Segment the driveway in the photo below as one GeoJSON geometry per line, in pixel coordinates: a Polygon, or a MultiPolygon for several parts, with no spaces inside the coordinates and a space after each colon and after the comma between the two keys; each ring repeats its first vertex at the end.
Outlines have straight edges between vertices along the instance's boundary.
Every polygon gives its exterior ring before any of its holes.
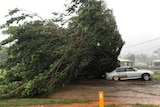
{"type": "Polygon", "coordinates": [[[156,104],[160,105],[160,80],[149,80],[151,81],[135,80],[117,81],[118,82],[113,81],[101,80],[90,80],[88,81],[80,81],[74,82],[70,84],[65,86],[61,89],[51,96],[49,97],[54,98],[73,99],[80,99],[87,100],[98,101],[98,92],[100,91],[104,91],[104,98],[105,102],[114,102],[120,104],[138,104],[136,103],[143,104],[156,104]]]}

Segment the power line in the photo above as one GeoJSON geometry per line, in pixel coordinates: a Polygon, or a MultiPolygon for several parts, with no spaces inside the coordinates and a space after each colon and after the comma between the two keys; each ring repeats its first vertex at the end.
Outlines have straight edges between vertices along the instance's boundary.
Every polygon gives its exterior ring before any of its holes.
{"type": "Polygon", "coordinates": [[[153,39],[143,42],[132,45],[126,46],[123,48],[128,48],[137,46],[145,44],[151,42],[155,41],[160,39],[160,37],[153,39]]]}
{"type": "Polygon", "coordinates": [[[136,49],[130,51],[133,53],[152,53],[157,49],[159,45],[155,45],[157,46],[148,47],[141,49],[136,49]]]}

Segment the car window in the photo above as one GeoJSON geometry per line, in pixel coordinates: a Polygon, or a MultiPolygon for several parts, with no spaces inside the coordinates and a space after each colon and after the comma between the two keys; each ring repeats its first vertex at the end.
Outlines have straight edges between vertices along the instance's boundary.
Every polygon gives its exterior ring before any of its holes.
{"type": "Polygon", "coordinates": [[[127,71],[137,71],[133,68],[126,68],[127,71]]]}
{"type": "Polygon", "coordinates": [[[120,68],[115,71],[119,72],[126,72],[126,69],[124,68],[120,68]]]}

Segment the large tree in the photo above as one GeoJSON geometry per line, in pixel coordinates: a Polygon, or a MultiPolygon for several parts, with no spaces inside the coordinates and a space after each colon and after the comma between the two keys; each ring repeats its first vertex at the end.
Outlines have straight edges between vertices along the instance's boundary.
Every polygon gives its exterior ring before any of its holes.
{"type": "MultiPolygon", "coordinates": [[[[34,14],[28,14],[22,13],[22,15],[16,17],[12,17],[1,27],[5,29],[3,33],[11,35],[9,38],[1,42],[1,46],[12,42],[12,45],[7,49],[8,55],[7,60],[1,64],[2,69],[6,69],[6,72],[0,83],[1,90],[0,91],[1,97],[29,97],[43,95],[47,95],[54,91],[57,87],[61,86],[78,77],[84,76],[84,73],[86,79],[99,77],[103,74],[112,70],[118,66],[117,58],[121,50],[124,43],[118,30],[112,11],[106,7],[105,3],[101,1],[91,0],[73,0],[72,3],[73,4],[68,10],[69,14],[76,13],[78,14],[70,19],[67,28],[62,28],[55,24],[56,19],[44,20],[40,17],[41,20],[26,21],[22,23],[21,20],[27,19],[38,15],[34,14]],[[15,22],[20,24],[15,24],[15,22]]],[[[10,11],[8,16],[12,16],[16,13],[21,11],[19,9],[15,9],[10,11]]]]}
{"type": "MultiPolygon", "coordinates": [[[[112,10],[108,9],[103,1],[89,0],[72,0],[77,4],[81,4],[77,12],[78,16],[73,18],[73,20],[69,26],[70,30],[70,31],[74,31],[78,30],[79,32],[79,37],[83,38],[87,38],[86,43],[87,43],[85,52],[89,52],[84,56],[89,59],[87,65],[83,70],[85,73],[92,77],[98,77],[102,75],[106,72],[112,71],[117,66],[117,58],[120,53],[122,47],[124,43],[118,30],[115,19],[113,15],[112,10]]],[[[72,5],[70,9],[69,7],[70,12],[76,11],[74,4],[72,5]]]]}

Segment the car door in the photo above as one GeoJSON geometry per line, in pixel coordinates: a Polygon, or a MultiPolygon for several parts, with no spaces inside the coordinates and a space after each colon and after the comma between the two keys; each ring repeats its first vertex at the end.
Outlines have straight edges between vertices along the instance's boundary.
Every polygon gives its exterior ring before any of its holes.
{"type": "Polygon", "coordinates": [[[141,73],[138,72],[137,69],[135,69],[131,67],[127,68],[126,69],[127,73],[127,77],[130,78],[140,78],[141,77],[141,73]]]}
{"type": "Polygon", "coordinates": [[[120,68],[116,70],[117,73],[121,80],[122,79],[127,78],[127,75],[126,68],[120,68]]]}

